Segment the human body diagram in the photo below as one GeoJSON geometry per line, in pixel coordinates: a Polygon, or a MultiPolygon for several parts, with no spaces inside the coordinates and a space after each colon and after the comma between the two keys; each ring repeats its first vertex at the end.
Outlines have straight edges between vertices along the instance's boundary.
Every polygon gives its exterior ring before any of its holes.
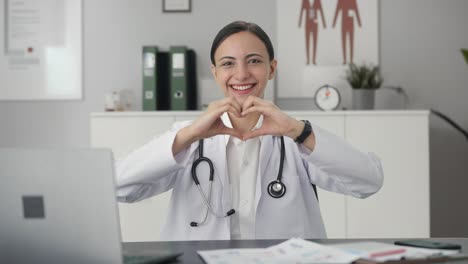
{"type": "Polygon", "coordinates": [[[305,29],[306,51],[306,64],[310,64],[310,49],[311,51],[310,43],[310,39],[312,36],[312,63],[316,65],[316,55],[318,35],[319,26],[318,25],[318,16],[320,15],[322,20],[323,28],[326,28],[326,24],[324,16],[322,7],[321,0],[314,0],[313,5],[310,4],[309,0],[303,0],[299,19],[299,27],[301,27],[302,19],[304,12],[305,14],[305,29]]]}
{"type": "Polygon", "coordinates": [[[356,20],[360,28],[361,26],[361,22],[358,8],[356,0],[338,0],[333,21],[333,29],[336,25],[336,21],[341,11],[342,23],[341,32],[342,42],[343,64],[347,64],[347,38],[349,41],[349,50],[350,52],[349,63],[353,64],[354,54],[354,19],[353,12],[356,16],[356,20]]]}
{"type": "MultiPolygon", "coordinates": [[[[362,26],[357,0],[337,0],[337,5],[334,14],[332,28],[335,28],[339,16],[341,15],[341,34],[342,58],[343,64],[354,63],[354,47],[355,19],[360,29],[362,26]]],[[[313,0],[312,5],[310,0],[302,0],[299,18],[299,27],[301,27],[303,19],[304,20],[304,30],[306,54],[306,63],[307,65],[311,64],[311,57],[312,59],[312,64],[317,65],[317,48],[319,33],[319,16],[321,17],[321,21],[324,29],[326,29],[326,23],[321,0],[313,0]]]]}

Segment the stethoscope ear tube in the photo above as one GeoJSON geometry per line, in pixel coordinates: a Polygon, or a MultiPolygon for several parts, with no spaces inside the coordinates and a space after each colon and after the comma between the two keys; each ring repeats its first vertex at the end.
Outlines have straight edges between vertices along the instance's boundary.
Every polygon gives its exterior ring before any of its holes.
{"type": "Polygon", "coordinates": [[[210,170],[210,174],[209,181],[211,181],[212,183],[214,176],[214,168],[212,163],[211,160],[205,157],[201,157],[194,161],[194,162],[191,169],[192,173],[192,177],[196,185],[200,185],[196,172],[196,167],[202,162],[207,162],[209,166],[210,170]]]}
{"type": "Polygon", "coordinates": [[[208,163],[210,170],[210,174],[209,179],[212,183],[214,176],[214,167],[211,160],[208,158],[203,156],[203,149],[204,143],[203,145],[203,140],[202,138],[199,142],[199,158],[196,160],[194,162],[191,169],[191,174],[194,181],[196,185],[199,185],[200,184],[196,173],[196,169],[199,164],[204,161],[208,163]]]}

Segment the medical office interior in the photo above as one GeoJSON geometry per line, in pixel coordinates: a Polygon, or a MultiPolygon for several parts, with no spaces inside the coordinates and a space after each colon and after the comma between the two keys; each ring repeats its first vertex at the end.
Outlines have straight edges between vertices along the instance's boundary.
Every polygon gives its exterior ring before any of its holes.
{"type": "MultiPolygon", "coordinates": [[[[468,237],[468,212],[466,205],[468,198],[468,139],[448,123],[429,111],[434,109],[445,114],[466,130],[468,126],[468,64],[460,50],[468,48],[467,24],[468,0],[381,0],[377,2],[374,24],[375,49],[373,58],[380,68],[384,81],[382,87],[376,91],[375,108],[354,114],[349,104],[352,94],[351,87],[340,88],[342,102],[337,112],[322,112],[314,102],[313,86],[308,91],[292,88],[284,82],[288,63],[305,66],[304,57],[292,61],[284,47],[288,41],[285,35],[285,21],[292,18],[295,31],[304,34],[304,24],[298,25],[302,1],[276,0],[191,0],[190,12],[163,12],[162,0],[82,0],[82,50],[81,99],[64,99],[18,100],[2,98],[0,102],[0,147],[67,148],[103,147],[98,137],[119,138],[124,141],[126,131],[145,130],[144,125],[137,128],[106,126],[108,118],[122,118],[132,127],[132,118],[147,117],[143,111],[142,46],[153,45],[167,51],[173,46],[187,46],[196,53],[196,81],[198,89],[198,111],[210,100],[222,97],[211,76],[209,54],[212,39],[221,27],[235,20],[252,21],[261,26],[271,38],[279,58],[278,73],[266,95],[281,108],[298,116],[305,115],[318,118],[326,125],[333,118],[354,117],[358,127],[342,134],[364,135],[387,151],[383,160],[385,175],[385,198],[354,201],[318,192],[323,198],[321,205],[325,219],[335,230],[328,230],[330,237],[406,237],[422,236],[431,237],[468,237]],[[122,112],[106,112],[106,100],[115,91],[128,100],[122,112]],[[355,222],[372,223],[374,234],[351,230],[355,222]],[[415,205],[423,204],[422,214],[398,209],[413,203],[412,199],[419,199],[415,205]],[[401,120],[401,127],[381,126],[389,116],[401,120]],[[395,217],[396,221],[382,221],[373,208],[378,208],[384,217],[395,217]],[[406,157],[396,163],[389,161],[389,155],[406,157]],[[372,123],[366,123],[365,118],[360,118],[361,113],[371,116],[372,123]],[[394,152],[388,152],[394,142],[398,142],[394,152]],[[414,121],[406,115],[424,117],[414,121]],[[420,232],[410,233],[421,227],[426,228],[420,232]],[[103,126],[108,130],[92,131],[103,126]],[[423,130],[411,131],[415,127],[419,128],[423,125],[423,130]],[[392,177],[403,177],[397,181],[392,181],[392,177]],[[288,18],[289,10],[296,15],[288,18]],[[411,164],[423,164],[415,169],[411,164]],[[325,207],[338,205],[337,209],[325,207]],[[412,139],[419,141],[413,145],[412,139]]],[[[144,217],[144,208],[153,208],[150,201],[121,208],[144,217]]],[[[139,231],[135,229],[133,234],[124,234],[124,240],[131,241],[157,239],[157,229],[154,236],[139,236],[139,231]]],[[[326,10],[326,28],[319,27],[319,35],[332,32],[333,10],[326,10]]],[[[310,61],[309,68],[320,67],[321,53],[330,44],[319,40],[316,64],[310,61]]],[[[134,228],[141,219],[121,219],[123,228],[134,228]]],[[[197,112],[187,112],[171,118],[196,117],[197,112]]],[[[114,153],[119,157],[130,149],[128,144],[114,153]]],[[[344,82],[341,74],[335,74],[338,84],[344,82]]],[[[299,47],[305,49],[304,39],[299,39],[299,47]]],[[[157,218],[158,209],[147,213],[157,218]]],[[[355,38],[359,37],[359,27],[355,26],[355,38]]],[[[0,90],[12,84],[2,82],[0,90]]],[[[361,14],[362,24],[366,26],[365,15],[361,14]]],[[[357,140],[367,147],[365,138],[357,140]]],[[[342,50],[334,52],[341,58],[342,50]]],[[[339,33],[340,22],[334,31],[339,33]]],[[[140,132],[131,132],[131,138],[140,132]]]]}

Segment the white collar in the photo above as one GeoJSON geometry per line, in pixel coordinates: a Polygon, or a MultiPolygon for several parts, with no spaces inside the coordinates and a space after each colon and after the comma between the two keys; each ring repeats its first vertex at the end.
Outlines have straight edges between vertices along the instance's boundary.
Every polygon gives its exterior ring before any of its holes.
{"type": "MultiPolygon", "coordinates": [[[[229,128],[233,128],[232,122],[231,121],[227,112],[225,112],[221,117],[221,119],[224,125],[229,128]]],[[[225,135],[225,143],[227,146],[227,144],[231,138],[236,145],[237,145],[241,143],[243,141],[235,137],[231,137],[230,135],[225,135]]],[[[264,117],[262,116],[261,114],[256,124],[252,129],[251,131],[253,131],[260,128],[262,126],[264,117]]],[[[261,142],[261,137],[259,137],[259,138],[261,142]]]]}

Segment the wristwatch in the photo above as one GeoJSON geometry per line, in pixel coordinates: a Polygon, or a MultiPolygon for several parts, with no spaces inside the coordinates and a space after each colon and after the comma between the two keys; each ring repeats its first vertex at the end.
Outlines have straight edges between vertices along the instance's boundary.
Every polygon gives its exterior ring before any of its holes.
{"type": "Polygon", "coordinates": [[[304,122],[304,128],[302,132],[295,140],[296,143],[302,144],[306,139],[312,132],[312,128],[310,122],[307,120],[302,120],[300,121],[304,122]]]}

